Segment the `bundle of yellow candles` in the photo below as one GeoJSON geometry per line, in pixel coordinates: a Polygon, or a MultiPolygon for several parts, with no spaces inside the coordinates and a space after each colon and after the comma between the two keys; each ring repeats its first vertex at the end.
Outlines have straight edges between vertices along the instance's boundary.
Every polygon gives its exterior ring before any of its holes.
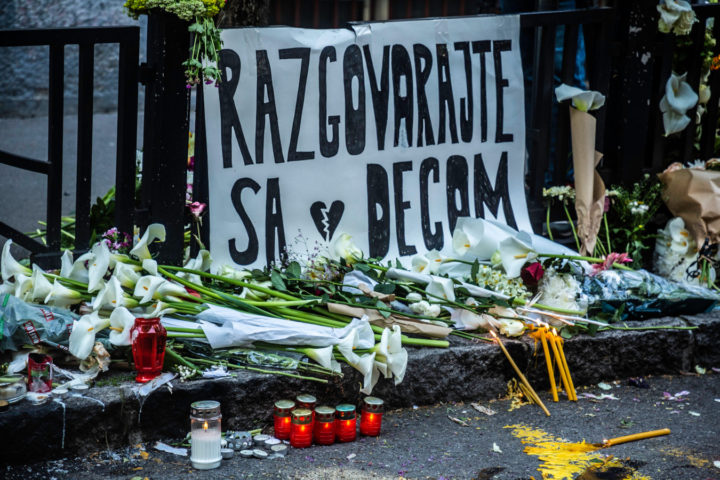
{"type": "Polygon", "coordinates": [[[558,366],[561,382],[569,400],[573,401],[577,401],[577,397],[564,352],[563,347],[564,340],[559,336],[554,328],[550,330],[549,325],[545,324],[541,324],[541,326],[535,328],[535,331],[531,333],[531,336],[541,341],[544,355],[545,356],[553,400],[559,402],[557,387],[554,372],[554,365],[558,366]],[[552,350],[555,361],[554,363],[550,354],[550,350],[552,350]],[[548,347],[549,342],[550,348],[548,347]]]}

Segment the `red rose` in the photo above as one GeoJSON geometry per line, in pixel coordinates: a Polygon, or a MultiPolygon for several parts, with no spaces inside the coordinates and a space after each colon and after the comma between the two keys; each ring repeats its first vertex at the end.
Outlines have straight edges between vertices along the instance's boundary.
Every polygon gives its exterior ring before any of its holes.
{"type": "Polygon", "coordinates": [[[542,264],[539,262],[535,262],[530,264],[523,267],[520,275],[523,282],[527,287],[536,287],[544,275],[544,270],[542,264]]]}

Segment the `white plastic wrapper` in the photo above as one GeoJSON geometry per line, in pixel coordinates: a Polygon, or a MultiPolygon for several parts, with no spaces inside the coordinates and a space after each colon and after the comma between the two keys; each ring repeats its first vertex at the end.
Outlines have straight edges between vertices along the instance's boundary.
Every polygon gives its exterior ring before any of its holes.
{"type": "Polygon", "coordinates": [[[276,344],[302,346],[324,347],[337,344],[348,335],[357,331],[359,341],[355,347],[365,349],[374,347],[374,334],[367,318],[355,319],[344,328],[332,328],[242,312],[227,308],[210,305],[208,309],[197,315],[198,323],[166,318],[162,320],[163,325],[190,328],[200,327],[206,335],[208,342],[213,349],[236,347],[251,347],[255,341],[276,344]]]}

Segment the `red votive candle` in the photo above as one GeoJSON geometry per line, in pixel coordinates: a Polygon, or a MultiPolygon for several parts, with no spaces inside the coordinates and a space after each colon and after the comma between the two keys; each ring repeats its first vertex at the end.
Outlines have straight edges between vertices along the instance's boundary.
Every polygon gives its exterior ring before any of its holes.
{"type": "Polygon", "coordinates": [[[136,318],[134,325],[131,330],[132,352],[136,370],[137,372],[136,381],[142,383],[148,382],[161,374],[164,360],[167,332],[160,322],[160,318],[136,318]]]}
{"type": "Polygon", "coordinates": [[[361,409],[360,430],[360,434],[367,436],[378,436],[380,432],[381,428],[383,412],[383,406],[384,402],[380,399],[375,397],[366,397],[363,401],[361,409]]]}
{"type": "Polygon", "coordinates": [[[335,409],[328,406],[320,406],[315,409],[314,430],[314,440],[316,444],[323,445],[330,445],[334,443],[336,434],[335,429],[335,409]]]}
{"type": "Polygon", "coordinates": [[[335,423],[336,433],[336,437],[339,442],[351,442],[356,440],[356,409],[354,405],[346,404],[341,404],[336,407],[336,418],[335,423]]]}
{"type": "Polygon", "coordinates": [[[274,434],[276,438],[283,440],[287,440],[290,438],[291,428],[291,413],[295,406],[294,402],[290,400],[278,400],[274,406],[274,434]]]}
{"type": "Polygon", "coordinates": [[[303,448],[310,447],[312,443],[313,431],[313,423],[312,412],[307,409],[295,409],[292,413],[290,440],[291,446],[295,448],[303,448]]]}

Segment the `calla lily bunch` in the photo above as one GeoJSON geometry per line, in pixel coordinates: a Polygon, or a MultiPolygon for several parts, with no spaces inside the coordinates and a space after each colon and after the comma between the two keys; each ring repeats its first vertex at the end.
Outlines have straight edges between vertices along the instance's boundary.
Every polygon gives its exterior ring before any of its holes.
{"type": "Polygon", "coordinates": [[[673,72],[668,80],[666,84],[665,93],[659,104],[660,109],[663,115],[663,124],[665,131],[665,136],[684,130],[689,125],[691,118],[687,115],[687,111],[694,107],[698,102],[699,97],[693,90],[691,86],[686,82],[687,73],[679,75],[673,72]]]}

